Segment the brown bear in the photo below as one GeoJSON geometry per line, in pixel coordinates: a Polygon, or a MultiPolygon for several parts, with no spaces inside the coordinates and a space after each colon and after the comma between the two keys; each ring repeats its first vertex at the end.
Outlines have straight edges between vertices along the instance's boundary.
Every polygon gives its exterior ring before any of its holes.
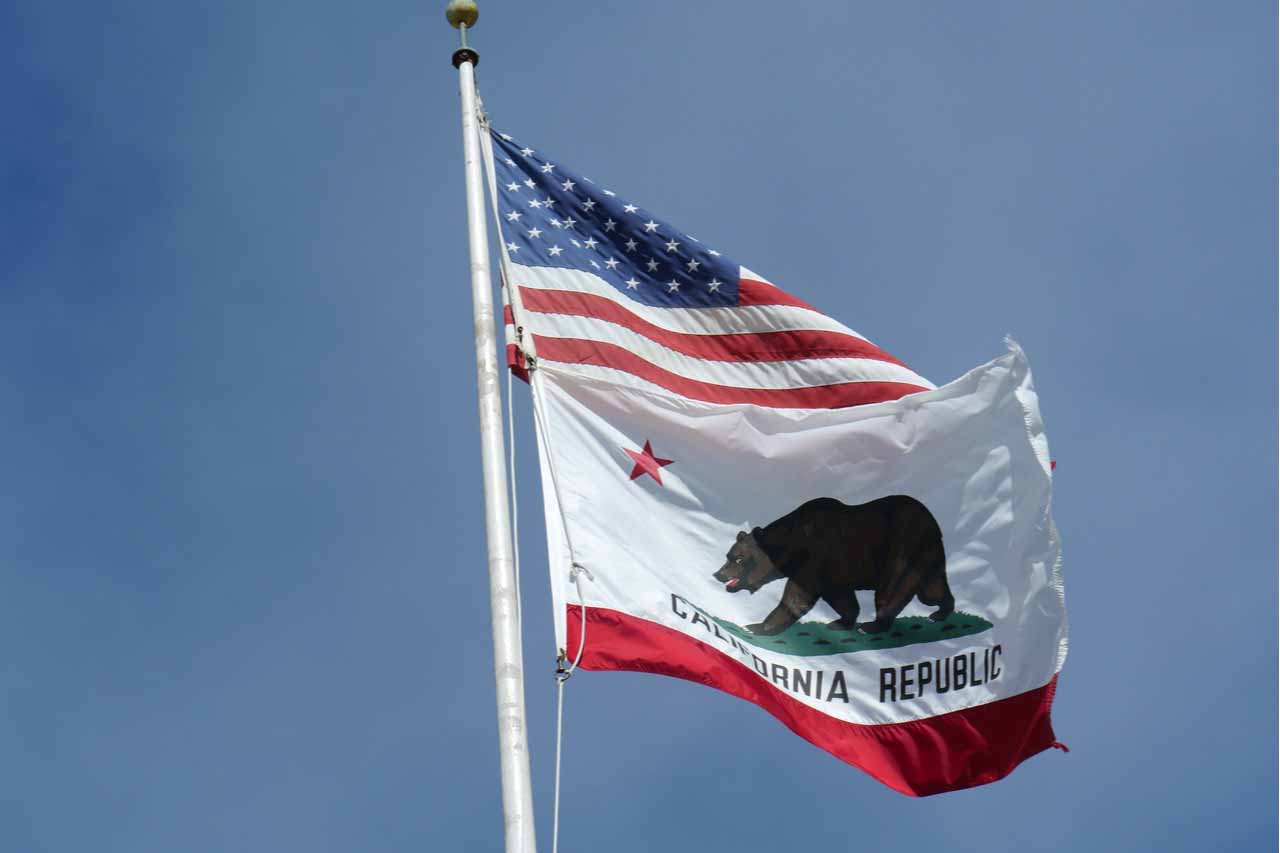
{"type": "Polygon", "coordinates": [[[929,510],[918,499],[896,494],[852,507],[832,498],[815,498],[766,526],[739,533],[721,569],[713,575],[730,593],[746,590],[752,593],[775,579],[788,578],[781,601],[762,622],[746,626],[753,634],[774,635],[786,630],[813,607],[819,597],[825,600],[840,617],[829,624],[847,630],[857,627],[868,633],[884,632],[913,597],[938,609],[929,618],[940,621],[952,615],[955,603],[946,578],[946,560],[940,528],[929,510]],[[874,590],[876,620],[858,625],[857,590],[874,590]]]}

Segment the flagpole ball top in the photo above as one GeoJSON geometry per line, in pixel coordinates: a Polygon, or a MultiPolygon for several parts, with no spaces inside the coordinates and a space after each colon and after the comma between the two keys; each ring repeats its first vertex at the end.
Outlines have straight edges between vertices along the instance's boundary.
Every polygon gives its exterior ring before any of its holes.
{"type": "Polygon", "coordinates": [[[468,29],[474,28],[478,18],[478,6],[473,0],[451,0],[446,9],[446,18],[453,28],[460,28],[464,26],[468,29]]]}

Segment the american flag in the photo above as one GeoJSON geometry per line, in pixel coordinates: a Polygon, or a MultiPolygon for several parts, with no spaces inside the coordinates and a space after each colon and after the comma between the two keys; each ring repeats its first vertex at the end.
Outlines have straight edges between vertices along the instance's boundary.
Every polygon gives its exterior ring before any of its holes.
{"type": "Polygon", "coordinates": [[[657,388],[702,402],[805,409],[838,408],[887,401],[935,386],[861,336],[684,231],[533,148],[518,143],[509,135],[491,131],[499,222],[510,287],[518,288],[514,312],[504,291],[508,360],[516,374],[525,375],[528,348],[542,362],[652,391],[657,388]]]}

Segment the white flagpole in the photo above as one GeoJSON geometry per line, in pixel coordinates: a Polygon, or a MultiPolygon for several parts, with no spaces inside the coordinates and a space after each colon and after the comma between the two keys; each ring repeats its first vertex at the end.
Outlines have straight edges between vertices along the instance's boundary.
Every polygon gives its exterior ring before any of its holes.
{"type": "Polygon", "coordinates": [[[485,204],[474,75],[478,54],[466,45],[466,33],[479,17],[474,1],[452,0],[446,12],[449,22],[460,30],[462,45],[451,58],[459,73],[461,100],[470,265],[473,302],[486,528],[487,534],[502,795],[506,853],[535,853],[534,819],[526,731],[521,647],[507,490],[499,376],[485,216],[485,204]]]}

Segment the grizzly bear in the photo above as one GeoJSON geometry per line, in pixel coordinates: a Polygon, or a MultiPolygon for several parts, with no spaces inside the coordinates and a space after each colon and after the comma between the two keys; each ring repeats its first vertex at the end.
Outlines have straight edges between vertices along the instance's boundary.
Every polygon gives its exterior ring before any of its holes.
{"type": "Polygon", "coordinates": [[[938,609],[929,617],[940,622],[952,614],[955,602],[946,578],[946,560],[940,528],[930,511],[919,501],[906,495],[895,495],[851,506],[829,497],[813,499],[766,526],[739,533],[715,579],[725,584],[726,591],[754,593],[765,584],[784,577],[788,579],[780,602],[762,622],[746,626],[754,634],[775,635],[789,628],[822,597],[840,616],[829,625],[847,630],[857,627],[870,634],[884,632],[913,597],[938,609]],[[874,590],[875,621],[857,624],[859,610],[856,590],[874,590]]]}

